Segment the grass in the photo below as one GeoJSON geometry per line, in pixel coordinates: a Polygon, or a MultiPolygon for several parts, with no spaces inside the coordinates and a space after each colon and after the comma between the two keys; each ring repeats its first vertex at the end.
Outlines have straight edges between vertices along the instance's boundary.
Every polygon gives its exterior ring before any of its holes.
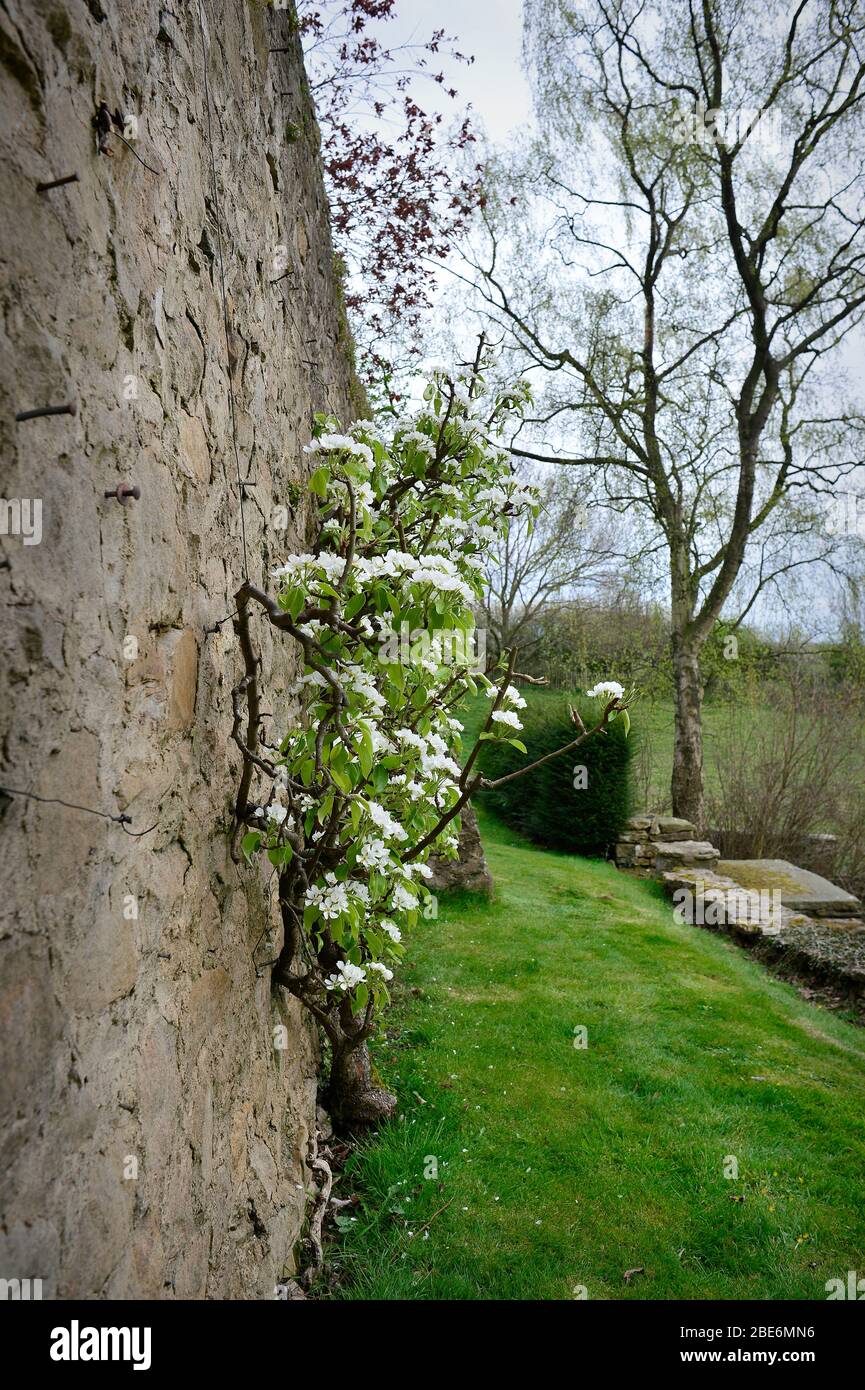
{"type": "MultiPolygon", "coordinates": [[[[671,806],[671,783],[674,743],[674,704],[672,699],[641,700],[634,713],[634,728],[638,746],[635,771],[635,779],[639,788],[638,800],[641,810],[668,812],[671,806]]],[[[730,707],[722,703],[705,702],[703,708],[704,785],[707,796],[719,792],[719,747],[727,743],[723,736],[730,716],[730,707]]],[[[767,706],[751,702],[748,714],[748,725],[755,729],[777,717],[767,706]]]]}
{"type": "Polygon", "coordinates": [[[375,1054],[376,1066],[401,1097],[400,1117],[354,1155],[336,1190],[363,1196],[336,1252],[345,1277],[336,1297],[354,1300],[571,1299],[584,1288],[591,1299],[825,1299],[825,1281],[864,1267],[865,1032],[810,1005],[725,939],[675,922],[658,889],[601,863],[537,850],[484,815],[481,824],[498,893],[494,903],[460,897],[443,902],[439,921],[422,923],[413,935],[402,993],[375,1054]],[[576,1027],[587,1028],[588,1048],[574,1048],[576,1027]]]}

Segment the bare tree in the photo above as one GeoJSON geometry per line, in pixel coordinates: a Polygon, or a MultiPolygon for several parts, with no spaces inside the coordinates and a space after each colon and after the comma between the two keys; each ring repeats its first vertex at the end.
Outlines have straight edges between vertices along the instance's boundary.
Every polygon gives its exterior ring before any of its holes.
{"type": "Polygon", "coordinates": [[[860,325],[865,307],[863,133],[865,14],[854,0],[743,5],[737,0],[669,0],[651,9],[641,0],[526,0],[526,50],[543,138],[496,168],[483,211],[484,243],[469,256],[487,315],[505,330],[515,357],[546,384],[532,430],[513,441],[516,454],[595,470],[601,476],[609,504],[631,516],[646,515],[664,543],[669,579],[677,726],[671,794],[676,812],[703,823],[700,650],[726,605],[736,603],[740,622],[760,592],[790,570],[819,559],[835,565],[842,539],[819,532],[824,498],[854,466],[864,417],[845,396],[843,339],[860,325]]]}
{"type": "Polygon", "coordinates": [[[496,661],[504,650],[517,646],[525,659],[537,637],[528,635],[542,611],[547,620],[555,621],[556,612],[592,587],[610,580],[622,548],[611,516],[586,504],[585,489],[573,483],[563,486],[563,477],[536,469],[528,471],[527,479],[540,489],[541,511],[533,526],[523,519],[512,523],[506,535],[487,556],[485,567],[486,587],[483,614],[492,656],[496,661]]]}

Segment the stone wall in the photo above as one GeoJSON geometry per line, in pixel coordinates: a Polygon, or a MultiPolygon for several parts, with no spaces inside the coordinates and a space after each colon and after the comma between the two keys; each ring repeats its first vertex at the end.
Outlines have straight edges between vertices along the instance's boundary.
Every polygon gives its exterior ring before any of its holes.
{"type": "Polygon", "coordinates": [[[614,846],[614,857],[617,868],[632,869],[658,876],[668,869],[694,865],[711,868],[719,858],[719,851],[709,842],[696,839],[696,829],[692,823],[681,818],[644,813],[632,816],[627,821],[614,846]]]}
{"type": "MultiPolygon", "coordinates": [[[[279,945],[266,875],[232,863],[226,836],[239,762],[230,740],[232,687],[242,670],[230,621],[206,634],[227,613],[244,572],[227,369],[235,389],[240,476],[251,481],[243,505],[251,578],[259,583],[284,552],[308,542],[303,448],[314,409],[349,411],[352,388],[310,102],[288,15],[247,0],[203,0],[230,330],[227,353],[219,291],[219,231],[212,189],[198,1],[5,0],[0,10],[0,119],[2,162],[0,442],[2,498],[42,500],[42,543],[0,535],[4,666],[0,696],[0,784],[131,818],[134,839],[120,825],[50,803],[0,798],[2,865],[0,1118],[3,1168],[0,1277],[41,1277],[50,1297],[271,1297],[300,1231],[315,1094],[315,1037],[295,1005],[271,994],[268,965],[279,945]],[[100,154],[93,120],[100,102],[126,122],[132,151],[111,131],[100,154]],[[14,423],[16,411],[67,402],[78,412],[14,423]],[[103,494],[121,483],[138,484],[142,497],[124,506],[103,494]],[[78,181],[40,193],[36,185],[74,173],[78,181]],[[287,1026],[288,1048],[274,1049],[275,1025],[287,1026]]],[[[292,657],[260,624],[269,733],[280,731],[292,657]]]]}

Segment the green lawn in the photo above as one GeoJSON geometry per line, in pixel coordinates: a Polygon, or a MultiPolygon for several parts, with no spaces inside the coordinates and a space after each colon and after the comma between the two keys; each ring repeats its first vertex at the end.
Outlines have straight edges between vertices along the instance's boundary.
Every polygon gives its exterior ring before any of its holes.
{"type": "MultiPolygon", "coordinates": [[[[640,700],[634,709],[633,722],[637,745],[633,771],[635,786],[635,802],[640,810],[664,813],[671,810],[671,780],[674,745],[674,701],[657,698],[640,700]]],[[[703,706],[704,786],[708,798],[719,792],[721,764],[731,739],[730,727],[736,728],[742,707],[728,703],[706,701],[703,706]]],[[[745,704],[744,724],[753,734],[768,733],[771,723],[783,717],[764,703],[752,699],[745,704]]]]}
{"type": "Polygon", "coordinates": [[[360,1192],[363,1202],[331,1256],[345,1268],[339,1297],[351,1299],[571,1299],[581,1285],[592,1299],[825,1298],[824,1281],[865,1269],[865,1134],[865,1032],[806,1003],[725,939],[675,922],[658,889],[601,863],[548,853],[517,842],[514,834],[485,816],[481,823],[498,894],[493,905],[466,898],[445,901],[438,921],[421,923],[411,940],[403,990],[374,1056],[378,1070],[401,1095],[400,1117],[353,1157],[336,1193],[360,1192]],[[574,1048],[574,1029],[588,1028],[588,1048],[574,1048]],[[738,1161],[739,1180],[724,1178],[730,1155],[738,1161]]]}

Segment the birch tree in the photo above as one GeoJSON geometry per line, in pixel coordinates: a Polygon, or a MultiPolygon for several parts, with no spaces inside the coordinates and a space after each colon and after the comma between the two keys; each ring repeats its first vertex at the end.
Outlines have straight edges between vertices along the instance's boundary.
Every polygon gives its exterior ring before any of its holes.
{"type": "Polygon", "coordinates": [[[591,470],[601,478],[609,505],[650,522],[663,544],[669,591],[676,714],[672,799],[675,813],[703,823],[701,649],[721,614],[741,622],[765,588],[796,567],[819,560],[836,566],[846,538],[820,531],[826,499],[861,458],[862,415],[844,381],[865,308],[863,168],[865,12],[850,0],[746,5],[737,0],[669,0],[651,9],[641,0],[525,0],[525,48],[542,136],[493,166],[471,273],[489,317],[504,330],[520,366],[545,383],[540,408],[513,440],[515,454],[591,470]]]}

